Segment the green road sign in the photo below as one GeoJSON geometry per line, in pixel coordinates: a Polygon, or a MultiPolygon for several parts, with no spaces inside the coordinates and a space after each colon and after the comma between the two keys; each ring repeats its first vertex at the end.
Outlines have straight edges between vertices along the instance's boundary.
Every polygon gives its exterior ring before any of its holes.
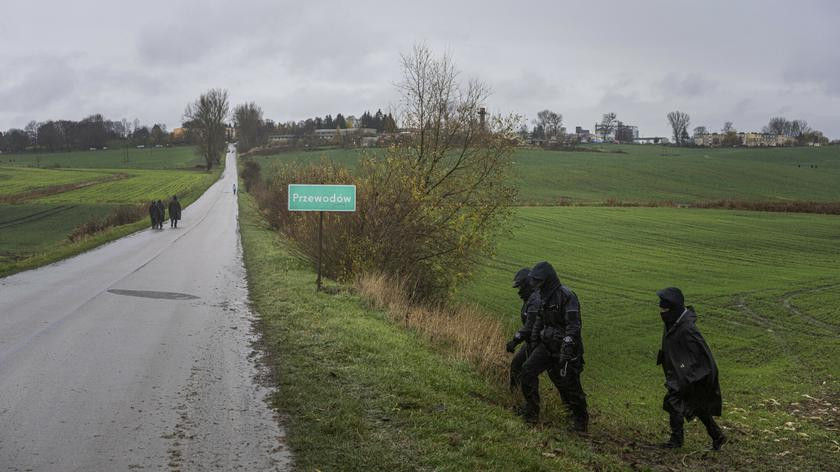
{"type": "Polygon", "coordinates": [[[356,185],[324,185],[288,184],[288,211],[327,211],[354,212],[356,208],[356,185]]]}

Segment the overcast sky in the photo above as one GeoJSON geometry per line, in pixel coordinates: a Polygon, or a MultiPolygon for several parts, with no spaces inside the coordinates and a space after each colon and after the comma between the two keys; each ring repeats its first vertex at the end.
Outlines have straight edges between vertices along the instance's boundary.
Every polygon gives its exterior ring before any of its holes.
{"type": "Polygon", "coordinates": [[[185,105],[210,87],[227,88],[233,104],[254,100],[271,120],[284,121],[340,112],[358,116],[366,109],[386,108],[398,102],[394,85],[400,76],[399,55],[422,41],[438,52],[448,51],[465,77],[480,77],[494,92],[487,106],[494,112],[516,112],[531,120],[545,107],[563,114],[565,127],[591,126],[603,113],[613,111],[626,123],[639,125],[642,136],[669,136],[665,114],[675,108],[691,114],[691,127],[703,125],[716,130],[729,120],[740,130],[758,130],[774,115],[804,119],[834,139],[840,136],[840,3],[833,0],[754,0],[524,1],[318,1],[159,1],[5,1],[0,16],[0,130],[24,126],[29,120],[80,119],[97,111],[110,119],[137,118],[143,123],[165,122],[170,129],[179,125],[185,105]]]}

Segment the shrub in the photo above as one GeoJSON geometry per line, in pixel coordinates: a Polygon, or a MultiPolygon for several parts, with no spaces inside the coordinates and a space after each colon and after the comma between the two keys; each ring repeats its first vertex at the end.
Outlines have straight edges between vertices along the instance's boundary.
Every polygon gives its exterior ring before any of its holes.
{"type": "Polygon", "coordinates": [[[245,190],[250,192],[254,186],[261,178],[261,167],[257,162],[249,158],[245,158],[242,163],[242,168],[240,175],[243,180],[245,186],[245,190]]]}

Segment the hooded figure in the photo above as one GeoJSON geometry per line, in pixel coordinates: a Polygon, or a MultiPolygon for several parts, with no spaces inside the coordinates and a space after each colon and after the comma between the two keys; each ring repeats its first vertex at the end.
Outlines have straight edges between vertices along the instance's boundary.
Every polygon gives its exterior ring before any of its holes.
{"type": "Polygon", "coordinates": [[[561,284],[553,267],[547,262],[540,262],[529,272],[533,287],[540,292],[540,309],[532,331],[532,338],[541,341],[528,356],[522,368],[521,384],[526,403],[521,411],[525,421],[532,424],[538,422],[540,407],[539,384],[539,374],[544,371],[548,371],[549,377],[559,391],[562,401],[571,412],[573,419],[572,431],[585,432],[588,427],[588,415],[586,397],[580,382],[580,375],[583,369],[583,347],[581,333],[580,305],[576,293],[561,284]]]}
{"type": "Polygon", "coordinates": [[[148,209],[151,222],[153,230],[157,228],[157,215],[156,202],[152,201],[149,206],[148,209]]]}
{"type": "Polygon", "coordinates": [[[155,203],[156,220],[157,224],[157,229],[162,229],[163,222],[165,218],[165,210],[163,204],[161,200],[157,200],[155,203]]]}
{"type": "Polygon", "coordinates": [[[666,448],[680,448],[683,444],[684,434],[683,423],[698,416],[712,440],[712,449],[717,450],[726,442],[726,438],[712,416],[721,416],[722,400],[719,384],[717,367],[713,355],[696,325],[696,315],[692,307],[685,307],[683,293],[677,287],[669,287],[656,292],[659,298],[660,315],[664,325],[661,348],[658,354],[657,364],[663,367],[667,392],[663,401],[663,409],[668,412],[671,431],[670,439],[661,445],[666,448]]]}
{"type": "Polygon", "coordinates": [[[177,224],[181,217],[181,206],[178,200],[176,195],[173,195],[172,199],[169,203],[168,207],[169,211],[170,221],[171,228],[177,228],[177,224]]]}
{"type": "Polygon", "coordinates": [[[515,334],[512,340],[506,344],[507,352],[512,353],[516,350],[516,346],[524,341],[525,345],[518,351],[511,361],[510,374],[510,388],[513,392],[520,384],[522,366],[531,350],[532,351],[536,344],[532,339],[533,327],[537,319],[540,307],[540,301],[539,292],[534,290],[529,277],[530,268],[523,268],[514,275],[513,288],[517,289],[519,297],[523,301],[520,311],[522,326],[515,334]]]}

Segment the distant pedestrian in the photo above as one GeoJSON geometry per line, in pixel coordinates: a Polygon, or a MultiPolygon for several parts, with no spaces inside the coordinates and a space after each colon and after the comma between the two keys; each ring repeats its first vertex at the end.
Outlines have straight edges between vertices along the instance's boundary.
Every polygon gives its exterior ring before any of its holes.
{"type": "Polygon", "coordinates": [[[153,230],[157,228],[157,209],[156,202],[152,201],[149,206],[148,209],[151,222],[153,230]]]}
{"type": "Polygon", "coordinates": [[[669,440],[660,446],[667,448],[681,448],[684,440],[684,422],[692,419],[696,416],[704,425],[712,441],[711,449],[718,450],[727,442],[727,438],[712,417],[722,415],[722,400],[716,363],[708,346],[696,325],[696,314],[691,306],[685,307],[683,293],[677,287],[668,287],[657,292],[659,299],[660,315],[664,325],[661,348],[658,354],[657,365],[662,365],[667,392],[663,401],[663,409],[668,412],[671,432],[669,440]]]}
{"type": "Polygon", "coordinates": [[[236,195],[236,185],[234,182],[233,187],[233,194],[236,195]]]}
{"type": "Polygon", "coordinates": [[[176,195],[173,195],[172,199],[169,203],[168,208],[169,209],[170,225],[171,228],[177,228],[178,221],[181,219],[181,206],[178,200],[176,195]]]}
{"type": "Polygon", "coordinates": [[[512,392],[520,386],[522,367],[528,356],[536,346],[536,341],[533,337],[533,328],[539,314],[540,304],[539,292],[534,289],[529,278],[530,268],[523,268],[515,274],[512,287],[517,289],[522,304],[519,314],[523,326],[514,334],[514,338],[505,345],[508,353],[514,353],[518,344],[525,343],[513,357],[510,368],[510,388],[512,392]]]}
{"type": "Polygon", "coordinates": [[[165,208],[161,200],[157,200],[156,204],[157,212],[157,228],[161,230],[163,229],[163,222],[165,218],[165,208]]]}

